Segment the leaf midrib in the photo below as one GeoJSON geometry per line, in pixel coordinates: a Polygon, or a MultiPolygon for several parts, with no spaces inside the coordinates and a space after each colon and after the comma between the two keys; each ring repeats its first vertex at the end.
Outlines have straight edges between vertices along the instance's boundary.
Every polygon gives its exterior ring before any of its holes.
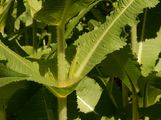
{"type": "Polygon", "coordinates": [[[88,54],[86,58],[82,64],[81,64],[79,68],[74,75],[74,78],[79,78],[82,72],[90,59],[94,52],[97,48],[99,44],[102,40],[104,37],[113,26],[120,17],[129,7],[130,5],[131,7],[131,4],[136,0],[132,0],[120,13],[113,21],[105,31],[102,36],[101,36],[93,47],[93,48],[88,54]]]}

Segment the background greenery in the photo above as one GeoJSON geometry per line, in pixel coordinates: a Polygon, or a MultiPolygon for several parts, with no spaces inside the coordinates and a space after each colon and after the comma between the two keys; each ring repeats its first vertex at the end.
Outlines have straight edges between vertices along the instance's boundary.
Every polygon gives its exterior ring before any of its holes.
{"type": "Polygon", "coordinates": [[[58,120],[58,103],[57,98],[67,96],[67,120],[134,120],[140,119],[161,120],[160,112],[161,108],[160,96],[161,94],[161,29],[161,4],[156,0],[125,0],[73,0],[0,0],[0,120],[58,120]],[[74,81],[59,84],[58,80],[60,72],[59,69],[58,46],[57,29],[61,23],[65,28],[63,36],[65,40],[63,44],[65,49],[65,55],[66,63],[62,65],[64,72],[65,79],[71,79],[74,81]],[[103,39],[95,52],[85,65],[87,54],[97,42],[99,38],[103,39]],[[76,79],[74,75],[80,75],[76,79]],[[82,72],[80,68],[84,65],[82,72]],[[100,37],[104,34],[104,38],[100,37]],[[107,32],[106,28],[109,28],[107,32]]]}

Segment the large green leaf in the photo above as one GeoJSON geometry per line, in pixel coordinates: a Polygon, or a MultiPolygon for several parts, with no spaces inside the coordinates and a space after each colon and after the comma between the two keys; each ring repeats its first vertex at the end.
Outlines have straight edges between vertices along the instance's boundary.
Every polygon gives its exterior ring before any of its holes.
{"type": "Polygon", "coordinates": [[[138,90],[138,85],[137,83],[139,78],[141,74],[137,62],[132,55],[132,53],[129,47],[126,47],[118,51],[116,51],[106,56],[108,57],[100,64],[101,68],[101,71],[105,74],[110,76],[111,77],[117,77],[124,82],[125,85],[131,90],[132,90],[131,82],[133,84],[136,90],[138,90]]]}
{"type": "Polygon", "coordinates": [[[78,39],[75,44],[77,47],[77,52],[75,57],[72,63],[70,71],[70,79],[74,79],[78,80],[87,74],[95,65],[99,63],[104,59],[107,54],[111,53],[116,50],[118,50],[124,46],[126,45],[125,40],[121,40],[120,35],[122,30],[121,28],[128,24],[131,24],[131,22],[136,20],[136,16],[140,13],[141,13],[144,8],[149,7],[153,7],[159,2],[156,0],[119,0],[118,5],[115,10],[111,16],[109,16],[106,22],[99,28],[86,34],[85,34],[78,39]]]}
{"type": "MultiPolygon", "coordinates": [[[[27,80],[38,82],[38,83],[43,84],[50,86],[52,86],[54,81],[47,79],[46,79],[42,76],[40,75],[39,71],[39,67],[37,63],[35,62],[36,63],[31,62],[20,56],[11,50],[1,42],[0,43],[0,54],[2,54],[7,60],[7,67],[14,71],[19,73],[24,74],[29,77],[27,80]]],[[[22,80],[24,80],[23,78],[22,80]]],[[[12,82],[11,80],[10,82],[12,82]]]]}
{"type": "Polygon", "coordinates": [[[81,111],[86,113],[87,112],[95,112],[94,110],[96,105],[99,100],[102,93],[102,89],[100,87],[95,81],[95,80],[88,77],[85,77],[80,83],[76,89],[77,90],[77,94],[78,108],[80,108],[81,111]]]}
{"type": "Polygon", "coordinates": [[[86,7],[94,1],[96,0],[89,0],[85,1],[81,0],[46,0],[43,7],[35,16],[38,20],[40,20],[47,24],[52,25],[57,25],[61,22],[65,23],[67,22],[73,17],[77,14],[79,13],[79,11],[86,7]]]}
{"type": "MultiPolygon", "coordinates": [[[[157,34],[157,37],[153,39],[146,40],[145,42],[140,42],[139,50],[137,51],[139,51],[138,56],[138,60],[140,64],[142,64],[141,68],[143,76],[148,76],[149,73],[154,70],[154,69],[156,62],[157,58],[158,60],[159,54],[161,51],[161,28],[160,30],[157,34]]],[[[157,68],[158,70],[158,67],[157,68]]]]}

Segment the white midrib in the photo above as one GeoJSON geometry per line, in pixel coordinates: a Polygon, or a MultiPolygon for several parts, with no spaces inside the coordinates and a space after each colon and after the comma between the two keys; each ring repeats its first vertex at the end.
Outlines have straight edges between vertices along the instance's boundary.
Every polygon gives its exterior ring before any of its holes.
{"type": "Polygon", "coordinates": [[[77,96],[78,99],[91,111],[95,111],[94,110],[86,101],[84,101],[81,97],[77,96]]]}
{"type": "Polygon", "coordinates": [[[95,45],[94,45],[92,50],[89,52],[87,56],[83,62],[80,66],[79,68],[74,75],[74,77],[78,78],[84,69],[92,55],[93,55],[94,51],[95,51],[102,40],[107,33],[113,26],[115,23],[126,10],[127,8],[128,10],[129,6],[136,0],[132,0],[120,13],[113,21],[105,31],[102,35],[97,41],[95,45]]]}
{"type": "Polygon", "coordinates": [[[137,59],[138,63],[141,63],[142,53],[143,48],[143,44],[142,40],[139,44],[138,55],[137,53],[138,61],[137,59]]]}

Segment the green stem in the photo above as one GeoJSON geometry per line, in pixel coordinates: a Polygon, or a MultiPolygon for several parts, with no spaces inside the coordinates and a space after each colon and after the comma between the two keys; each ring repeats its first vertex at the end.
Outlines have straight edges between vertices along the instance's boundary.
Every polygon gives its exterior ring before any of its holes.
{"type": "MultiPolygon", "coordinates": [[[[67,0],[65,3],[65,7],[59,24],[57,27],[57,53],[58,69],[58,86],[59,88],[62,84],[66,84],[66,75],[67,75],[66,71],[66,67],[65,50],[66,46],[64,45],[66,45],[65,40],[65,30],[66,16],[68,12],[68,10],[71,4],[72,4],[72,0],[67,0]]],[[[65,97],[62,98],[58,97],[58,106],[59,120],[67,120],[67,98],[65,97]]]]}
{"type": "MultiPolygon", "coordinates": [[[[138,120],[139,119],[138,104],[138,99],[136,90],[129,76],[128,76],[132,89],[132,120],[138,120]]],[[[138,53],[137,52],[137,24],[135,23],[133,23],[131,27],[131,41],[133,55],[134,54],[138,53]]]]}
{"type": "Polygon", "coordinates": [[[26,28],[24,29],[25,33],[24,36],[25,34],[25,45],[29,45],[29,41],[28,32],[28,28],[26,28]]]}
{"type": "Polygon", "coordinates": [[[127,110],[128,104],[128,89],[124,83],[122,83],[122,95],[123,105],[123,109],[126,110],[127,110]]]}
{"type": "Polygon", "coordinates": [[[6,108],[3,98],[0,106],[0,120],[7,120],[6,115],[6,108]]]}
{"type": "Polygon", "coordinates": [[[116,108],[119,109],[119,106],[118,106],[116,101],[112,93],[113,92],[114,78],[110,78],[112,79],[108,82],[112,81],[111,82],[109,89],[106,85],[106,88],[109,96],[113,103],[116,108]]]}
{"type": "Polygon", "coordinates": [[[132,120],[139,120],[139,116],[138,105],[138,99],[137,92],[129,76],[128,76],[132,89],[132,120]]]}
{"type": "Polygon", "coordinates": [[[131,43],[132,51],[134,55],[137,53],[137,49],[138,45],[137,42],[138,44],[137,39],[137,23],[133,23],[131,27],[131,43]]]}
{"type": "Polygon", "coordinates": [[[148,84],[147,82],[144,89],[143,100],[143,107],[146,108],[147,106],[147,96],[148,92],[147,94],[148,90],[148,84]]]}
{"type": "MultiPolygon", "coordinates": [[[[58,26],[57,27],[57,52],[58,68],[58,85],[66,81],[65,76],[66,78],[65,67],[65,63],[66,65],[65,60],[66,62],[65,57],[65,46],[64,31],[64,25],[60,25],[58,26]]],[[[58,98],[58,108],[59,120],[67,120],[67,98],[58,98]]]]}
{"type": "Polygon", "coordinates": [[[132,120],[139,120],[139,115],[138,106],[139,108],[138,103],[138,99],[137,92],[134,85],[133,85],[132,81],[129,76],[128,74],[127,74],[130,84],[132,88],[132,120]]]}
{"type": "Polygon", "coordinates": [[[33,52],[37,52],[37,45],[36,32],[37,34],[36,27],[36,22],[37,21],[33,20],[32,32],[33,44],[33,48],[34,48],[33,52]]]}
{"type": "Polygon", "coordinates": [[[64,32],[64,26],[62,25],[58,26],[57,27],[57,53],[58,67],[58,83],[61,82],[63,82],[65,79],[65,47],[64,32]]]}
{"type": "Polygon", "coordinates": [[[139,120],[139,116],[138,107],[138,99],[136,91],[134,90],[132,93],[132,120],[139,120]]]}
{"type": "Polygon", "coordinates": [[[141,33],[141,37],[140,41],[144,41],[145,33],[146,22],[147,18],[146,20],[147,16],[147,11],[149,10],[145,9],[144,16],[143,24],[141,33]]]}
{"type": "MultiPolygon", "coordinates": [[[[144,83],[146,84],[142,87],[144,87],[143,100],[143,108],[146,108],[148,103],[148,94],[149,84],[149,80],[148,80],[144,83]]],[[[144,120],[147,120],[147,118],[148,117],[144,116],[144,120]]]]}
{"type": "Polygon", "coordinates": [[[67,106],[66,108],[67,104],[67,98],[58,98],[58,110],[59,116],[59,120],[67,120],[67,106]]]}

